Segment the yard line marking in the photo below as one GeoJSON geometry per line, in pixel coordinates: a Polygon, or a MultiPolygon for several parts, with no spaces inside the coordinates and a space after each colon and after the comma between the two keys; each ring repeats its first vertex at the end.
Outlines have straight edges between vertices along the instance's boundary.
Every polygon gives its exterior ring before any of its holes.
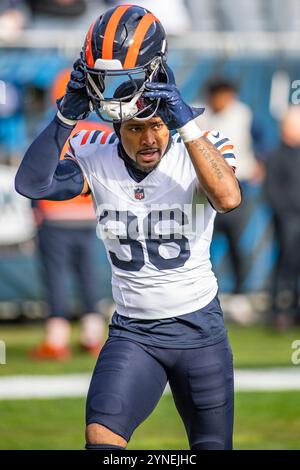
{"type": "MultiPolygon", "coordinates": [[[[5,376],[0,378],[0,400],[15,399],[29,399],[50,398],[73,397],[86,397],[91,377],[90,374],[80,373],[82,374],[48,375],[31,375],[5,376]]],[[[300,369],[296,367],[282,368],[243,370],[239,369],[235,370],[235,391],[271,391],[300,390],[300,369]]],[[[164,393],[171,393],[168,384],[164,393]]]]}

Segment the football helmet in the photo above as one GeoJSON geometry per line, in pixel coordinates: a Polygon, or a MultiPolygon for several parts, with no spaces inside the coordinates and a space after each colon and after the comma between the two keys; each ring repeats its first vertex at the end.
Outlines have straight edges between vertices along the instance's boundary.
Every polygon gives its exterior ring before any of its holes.
{"type": "Polygon", "coordinates": [[[160,100],[156,99],[151,100],[141,99],[146,81],[163,81],[168,82],[168,76],[163,65],[166,61],[167,47],[166,35],[163,27],[157,18],[150,12],[144,8],[133,5],[122,5],[108,10],[92,24],[87,34],[81,56],[86,78],[86,87],[93,108],[102,120],[110,122],[122,122],[133,118],[145,120],[153,116],[158,108],[160,100]],[[133,91],[128,96],[119,98],[114,97],[114,92],[121,83],[129,80],[133,83],[133,91]],[[139,117],[142,113],[143,117],[139,117]]]}

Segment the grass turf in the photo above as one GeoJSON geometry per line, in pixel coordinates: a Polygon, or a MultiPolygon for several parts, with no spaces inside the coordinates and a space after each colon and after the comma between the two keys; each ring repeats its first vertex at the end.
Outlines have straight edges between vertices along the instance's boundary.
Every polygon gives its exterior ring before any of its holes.
{"type": "MultiPolygon", "coordinates": [[[[84,444],[84,399],[63,399],[35,400],[16,400],[0,401],[0,449],[81,449],[84,444]]],[[[236,395],[235,448],[240,449],[300,449],[300,404],[298,392],[254,393],[243,392],[236,395]]],[[[78,325],[74,324],[72,330],[72,345],[74,353],[71,360],[63,363],[51,362],[31,362],[26,352],[42,339],[43,330],[41,325],[23,324],[25,325],[5,325],[0,327],[0,339],[6,342],[7,365],[0,365],[0,375],[25,374],[54,374],[78,372],[92,372],[95,360],[80,351],[77,345],[79,334],[78,325]]],[[[229,334],[235,358],[235,368],[291,366],[292,342],[296,339],[300,339],[300,330],[296,329],[285,333],[278,333],[266,327],[258,326],[244,327],[229,324],[229,334]]],[[[182,424],[175,409],[171,396],[164,396],[153,414],[136,432],[129,445],[130,449],[187,449],[187,442],[182,424]]]]}
{"type": "MultiPolygon", "coordinates": [[[[72,339],[73,357],[69,361],[61,363],[48,361],[44,362],[35,362],[28,358],[28,350],[38,344],[43,335],[43,327],[39,325],[26,324],[22,325],[0,325],[0,339],[6,343],[6,365],[0,365],[0,375],[27,374],[54,374],[80,372],[92,372],[95,360],[79,350],[78,343],[79,332],[77,323],[72,326],[72,339]]],[[[235,325],[229,325],[228,329],[234,355],[235,368],[281,367],[292,366],[291,359],[292,350],[291,345],[293,341],[300,338],[300,328],[282,333],[276,332],[270,328],[262,326],[243,327],[235,325]]]]}
{"type": "MultiPolygon", "coordinates": [[[[71,399],[31,400],[5,401],[0,402],[0,449],[82,449],[84,445],[84,399],[71,399]]],[[[264,392],[254,393],[242,392],[236,394],[236,411],[234,445],[235,449],[300,449],[300,405],[298,392],[276,392],[268,393],[264,392]]],[[[187,449],[188,445],[183,427],[175,409],[172,396],[163,396],[158,406],[150,417],[138,428],[130,442],[128,449],[187,449]]]]}

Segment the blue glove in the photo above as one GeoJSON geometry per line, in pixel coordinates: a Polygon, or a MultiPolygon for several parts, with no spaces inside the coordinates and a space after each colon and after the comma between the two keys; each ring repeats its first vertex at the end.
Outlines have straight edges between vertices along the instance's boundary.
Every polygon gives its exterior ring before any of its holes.
{"type": "MultiPolygon", "coordinates": [[[[146,98],[153,99],[151,98],[161,99],[157,114],[164,122],[170,130],[178,129],[184,126],[188,122],[203,114],[205,108],[197,108],[191,107],[184,102],[178,89],[175,83],[170,83],[146,82],[145,87],[146,91],[142,94],[146,98]]],[[[168,72],[169,78],[171,74],[168,72]]]]}
{"type": "Polygon", "coordinates": [[[67,85],[66,91],[65,95],[56,102],[59,110],[63,117],[72,120],[80,120],[84,119],[88,117],[90,113],[89,98],[86,90],[85,77],[82,64],[81,59],[78,59],[74,64],[70,79],[67,85]]]}

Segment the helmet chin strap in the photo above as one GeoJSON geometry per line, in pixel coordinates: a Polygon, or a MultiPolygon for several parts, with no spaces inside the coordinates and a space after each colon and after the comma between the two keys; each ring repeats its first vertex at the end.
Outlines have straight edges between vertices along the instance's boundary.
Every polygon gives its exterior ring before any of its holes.
{"type": "Polygon", "coordinates": [[[122,102],[111,100],[102,101],[102,109],[111,119],[116,120],[121,120],[121,121],[130,119],[139,111],[136,103],[141,97],[143,91],[139,91],[132,99],[130,102],[122,102]]]}

